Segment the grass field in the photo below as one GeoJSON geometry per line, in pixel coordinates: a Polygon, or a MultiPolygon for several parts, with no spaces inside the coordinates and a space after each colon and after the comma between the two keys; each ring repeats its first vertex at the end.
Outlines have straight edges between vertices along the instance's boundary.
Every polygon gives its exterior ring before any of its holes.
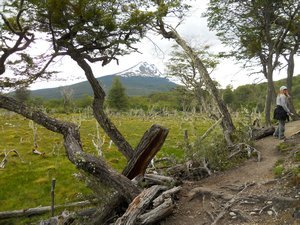
{"type": "MultiPolygon", "coordinates": [[[[56,178],[55,199],[56,204],[63,204],[76,201],[85,200],[91,192],[82,181],[79,180],[73,175],[79,172],[72,163],[67,159],[63,145],[63,140],[61,135],[49,131],[42,127],[37,125],[33,126],[32,122],[15,114],[0,110],[0,163],[4,156],[4,152],[13,149],[17,150],[20,155],[21,159],[14,153],[10,153],[5,168],[0,169],[0,211],[22,209],[50,205],[50,196],[51,182],[52,178],[56,178]],[[34,127],[36,127],[38,150],[45,155],[38,155],[31,153],[34,146],[34,127]]],[[[205,120],[199,115],[189,116],[177,113],[171,116],[151,117],[127,116],[126,115],[112,116],[112,120],[131,145],[135,147],[146,130],[153,124],[158,124],[163,126],[169,128],[169,135],[161,150],[157,155],[158,158],[165,156],[174,157],[179,161],[183,159],[184,155],[182,148],[184,129],[188,130],[191,139],[204,133],[211,124],[211,121],[205,120]]],[[[70,115],[55,115],[53,116],[79,124],[84,151],[97,155],[96,150],[92,142],[97,133],[97,128],[95,120],[90,116],[84,116],[80,114],[74,114],[70,115]]],[[[104,157],[110,166],[121,172],[126,163],[126,159],[117,151],[114,145],[110,145],[110,140],[100,128],[99,133],[103,144],[102,148],[104,157]]]]}

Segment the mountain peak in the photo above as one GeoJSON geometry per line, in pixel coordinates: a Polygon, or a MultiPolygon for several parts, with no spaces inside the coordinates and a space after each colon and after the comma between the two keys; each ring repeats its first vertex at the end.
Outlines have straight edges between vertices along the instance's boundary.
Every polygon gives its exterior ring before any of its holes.
{"type": "Polygon", "coordinates": [[[123,71],[117,73],[114,75],[117,75],[125,77],[132,77],[136,76],[143,77],[163,77],[162,73],[160,72],[154,64],[150,64],[146,62],[139,62],[139,63],[123,71]]]}

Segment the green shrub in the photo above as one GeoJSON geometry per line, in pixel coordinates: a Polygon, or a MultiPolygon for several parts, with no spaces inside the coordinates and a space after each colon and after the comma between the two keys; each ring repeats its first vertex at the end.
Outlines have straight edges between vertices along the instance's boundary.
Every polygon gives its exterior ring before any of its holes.
{"type": "Polygon", "coordinates": [[[285,169],[283,165],[278,165],[273,168],[273,172],[276,178],[277,177],[281,177],[284,173],[285,169]]]}
{"type": "Polygon", "coordinates": [[[192,160],[201,163],[202,160],[205,159],[209,162],[209,165],[212,170],[221,171],[222,171],[229,168],[233,165],[232,164],[230,160],[228,160],[228,149],[222,133],[219,131],[215,131],[210,135],[211,137],[203,140],[202,141],[200,136],[196,139],[194,143],[191,144],[189,153],[188,151],[185,158],[188,160],[192,160]]]}

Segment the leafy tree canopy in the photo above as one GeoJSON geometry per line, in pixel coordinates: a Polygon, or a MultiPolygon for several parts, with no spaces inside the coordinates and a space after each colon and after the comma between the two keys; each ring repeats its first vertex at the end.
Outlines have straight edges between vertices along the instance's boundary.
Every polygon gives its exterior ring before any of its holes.
{"type": "Polygon", "coordinates": [[[30,84],[39,78],[44,78],[49,79],[55,71],[50,68],[51,63],[57,60],[57,57],[70,56],[74,59],[79,56],[90,63],[99,62],[104,66],[114,60],[118,61],[119,57],[137,50],[135,44],[145,37],[146,33],[155,23],[156,19],[172,14],[179,13],[185,9],[181,0],[171,1],[161,1],[141,0],[137,1],[123,0],[118,1],[104,0],[49,0],[45,1],[33,0],[5,0],[3,10],[0,14],[2,18],[1,22],[5,25],[1,27],[0,42],[0,75],[5,73],[8,67],[13,71],[14,77],[8,76],[0,76],[0,83],[2,88],[18,85],[30,84]],[[33,46],[35,40],[37,40],[37,36],[50,43],[50,48],[46,51],[38,55],[34,55],[32,49],[28,46],[33,46]]]}

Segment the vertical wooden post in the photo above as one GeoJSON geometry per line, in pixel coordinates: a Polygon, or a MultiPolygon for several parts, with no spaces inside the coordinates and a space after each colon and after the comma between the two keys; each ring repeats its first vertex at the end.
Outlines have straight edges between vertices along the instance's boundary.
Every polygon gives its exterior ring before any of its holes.
{"type": "Polygon", "coordinates": [[[51,187],[51,215],[53,218],[54,214],[54,206],[55,200],[54,202],[55,192],[54,194],[56,179],[54,178],[52,178],[51,187]]]}

